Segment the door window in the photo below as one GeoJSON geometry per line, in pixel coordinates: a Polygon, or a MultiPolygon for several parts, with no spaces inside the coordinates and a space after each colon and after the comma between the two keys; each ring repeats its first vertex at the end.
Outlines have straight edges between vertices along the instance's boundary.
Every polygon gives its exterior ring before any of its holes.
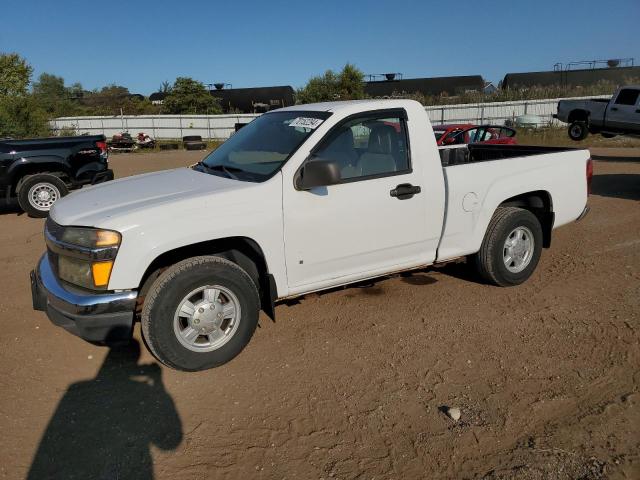
{"type": "Polygon", "coordinates": [[[467,139],[467,143],[474,143],[483,142],[491,139],[492,137],[490,132],[486,128],[482,127],[473,128],[466,131],[467,139]]]}
{"type": "Polygon", "coordinates": [[[616,99],[615,104],[624,105],[635,105],[637,101],[640,94],[640,90],[630,89],[621,90],[616,99]]]}
{"type": "Polygon", "coordinates": [[[391,175],[410,171],[407,140],[406,125],[404,118],[382,114],[377,114],[354,118],[343,123],[337,128],[324,140],[314,154],[314,158],[336,162],[340,168],[342,180],[350,181],[380,176],[391,175]]]}

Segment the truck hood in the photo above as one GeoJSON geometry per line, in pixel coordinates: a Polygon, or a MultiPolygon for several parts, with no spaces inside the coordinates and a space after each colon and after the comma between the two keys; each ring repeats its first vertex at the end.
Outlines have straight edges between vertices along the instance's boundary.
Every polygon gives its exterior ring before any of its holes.
{"type": "Polygon", "coordinates": [[[202,207],[212,199],[221,193],[250,188],[257,184],[249,182],[239,181],[192,170],[188,168],[174,169],[129,177],[85,188],[74,192],[55,203],[50,213],[51,218],[60,225],[92,226],[119,230],[127,226],[126,218],[134,214],[138,223],[144,218],[144,212],[161,209],[171,203],[171,212],[182,206],[186,212],[192,206],[202,207]]]}

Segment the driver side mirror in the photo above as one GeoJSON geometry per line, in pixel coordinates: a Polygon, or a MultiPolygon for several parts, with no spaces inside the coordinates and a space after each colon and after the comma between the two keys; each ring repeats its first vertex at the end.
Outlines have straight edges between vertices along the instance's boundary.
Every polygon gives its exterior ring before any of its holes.
{"type": "Polygon", "coordinates": [[[295,186],[297,190],[309,190],[316,187],[327,186],[339,183],[341,179],[340,169],[337,163],[329,160],[314,159],[306,162],[298,172],[295,182],[295,186]]]}

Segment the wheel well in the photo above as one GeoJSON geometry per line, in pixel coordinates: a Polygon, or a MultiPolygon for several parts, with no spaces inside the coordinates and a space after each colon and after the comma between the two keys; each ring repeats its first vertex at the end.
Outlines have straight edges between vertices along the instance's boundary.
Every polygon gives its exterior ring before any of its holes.
{"type": "Polygon", "coordinates": [[[34,164],[22,166],[14,174],[11,186],[11,195],[16,196],[22,182],[27,176],[35,174],[50,174],[58,177],[67,184],[68,174],[63,171],[60,171],[60,165],[34,164]]]}
{"type": "Polygon", "coordinates": [[[151,263],[145,272],[140,283],[139,294],[139,309],[141,309],[146,294],[153,283],[166,268],[178,262],[191,257],[203,255],[219,255],[235,263],[248,273],[257,287],[259,292],[262,310],[271,318],[275,318],[273,305],[277,295],[275,284],[269,272],[263,251],[255,241],[246,237],[230,237],[230,238],[211,240],[177,248],[162,254],[151,263]]]}
{"type": "Polygon", "coordinates": [[[552,200],[550,194],[545,191],[532,191],[512,197],[502,202],[499,206],[508,206],[522,208],[528,210],[536,216],[540,222],[543,232],[543,248],[549,248],[551,244],[551,239],[554,222],[554,216],[552,200]]]}
{"type": "Polygon", "coordinates": [[[589,118],[589,112],[585,110],[574,110],[569,113],[568,119],[568,123],[571,123],[575,121],[583,121],[588,122],[589,118]]]}

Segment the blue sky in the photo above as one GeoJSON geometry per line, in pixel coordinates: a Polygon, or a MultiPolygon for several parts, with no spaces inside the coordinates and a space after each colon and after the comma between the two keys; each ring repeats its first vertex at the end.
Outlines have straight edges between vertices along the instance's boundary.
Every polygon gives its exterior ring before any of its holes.
{"type": "Polygon", "coordinates": [[[225,82],[237,87],[280,85],[302,86],[310,76],[353,62],[366,73],[403,72],[404,78],[476,74],[497,82],[508,72],[548,70],[557,62],[634,56],[640,65],[640,0],[601,1],[527,0],[425,1],[400,0],[374,1],[348,0],[294,1],[146,1],[101,2],[66,0],[1,0],[0,52],[16,52],[26,57],[38,76],[43,71],[64,77],[67,83],[80,82],[87,90],[114,83],[128,87],[132,92],[150,94],[165,80],[173,81],[177,76],[190,76],[206,83],[225,82]]]}

